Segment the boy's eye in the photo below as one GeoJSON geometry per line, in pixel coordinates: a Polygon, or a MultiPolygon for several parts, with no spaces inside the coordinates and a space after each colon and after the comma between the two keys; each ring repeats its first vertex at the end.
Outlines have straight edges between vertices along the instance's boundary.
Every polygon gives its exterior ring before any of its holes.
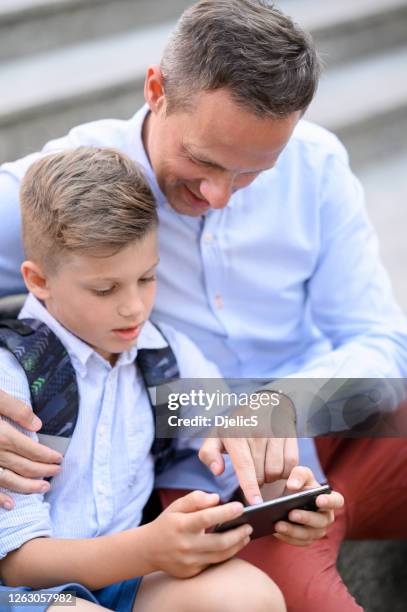
{"type": "Polygon", "coordinates": [[[101,289],[96,289],[92,291],[98,296],[106,296],[110,294],[113,290],[115,288],[111,287],[113,288],[101,289]]]}
{"type": "Polygon", "coordinates": [[[140,282],[146,283],[155,281],[157,276],[153,275],[152,276],[146,277],[140,279],[140,282]]]}

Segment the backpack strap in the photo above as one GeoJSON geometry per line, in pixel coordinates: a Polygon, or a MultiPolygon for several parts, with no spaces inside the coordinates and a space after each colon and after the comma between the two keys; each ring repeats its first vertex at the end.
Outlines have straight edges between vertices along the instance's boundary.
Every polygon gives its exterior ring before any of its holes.
{"type": "Polygon", "coordinates": [[[156,473],[161,473],[169,463],[175,456],[176,451],[175,440],[171,438],[168,426],[167,403],[159,404],[159,387],[178,380],[180,376],[177,360],[167,339],[161,330],[157,325],[153,324],[156,329],[168,345],[159,349],[139,349],[136,358],[136,363],[139,368],[147,390],[154,418],[155,432],[157,432],[157,425],[160,424],[160,431],[168,432],[167,437],[160,438],[156,436],[152,446],[151,451],[155,459],[155,463],[156,473]]]}
{"type": "Polygon", "coordinates": [[[41,442],[63,453],[65,452],[76,425],[79,407],[79,396],[75,372],[66,349],[54,333],[42,322],[32,319],[13,320],[0,320],[0,346],[9,350],[17,360],[25,372],[29,386],[33,411],[41,420],[43,425],[39,433],[39,438],[41,442]]]}
{"type": "MultiPolygon", "coordinates": [[[[79,407],[79,395],[76,375],[69,356],[63,344],[47,325],[35,319],[0,320],[0,346],[9,350],[17,360],[25,372],[29,386],[33,411],[41,420],[43,425],[38,435],[41,442],[63,453],[65,453],[77,422],[79,407]]],[[[167,343],[166,347],[158,349],[140,349],[137,354],[136,363],[139,368],[147,390],[154,418],[155,429],[160,413],[165,417],[166,404],[156,405],[157,387],[179,379],[179,369],[174,353],[161,330],[156,328],[167,343]]],[[[170,437],[162,438],[155,438],[151,450],[155,460],[156,471],[160,473],[175,454],[175,443],[170,437]]]]}

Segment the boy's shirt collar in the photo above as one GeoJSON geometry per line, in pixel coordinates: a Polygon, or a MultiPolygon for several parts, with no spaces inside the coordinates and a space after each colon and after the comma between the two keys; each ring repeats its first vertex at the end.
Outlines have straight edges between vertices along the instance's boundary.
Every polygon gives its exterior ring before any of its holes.
{"type": "MultiPolygon", "coordinates": [[[[63,343],[76,370],[80,376],[85,376],[87,372],[88,363],[92,356],[97,359],[110,368],[112,367],[104,358],[85,342],[70,332],[55,319],[48,311],[45,307],[31,292],[28,296],[20,313],[18,318],[31,318],[39,320],[47,325],[63,343]]],[[[118,367],[135,361],[137,355],[138,349],[148,349],[163,348],[168,345],[156,328],[147,320],[142,329],[137,344],[130,349],[121,353],[114,367],[118,367]]]]}

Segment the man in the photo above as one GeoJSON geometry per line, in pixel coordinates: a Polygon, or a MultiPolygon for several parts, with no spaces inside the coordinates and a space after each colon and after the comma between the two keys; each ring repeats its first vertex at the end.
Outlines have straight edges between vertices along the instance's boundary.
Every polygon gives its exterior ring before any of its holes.
{"type": "MultiPolygon", "coordinates": [[[[270,380],[289,376],[326,378],[368,378],[403,377],[407,370],[407,324],[393,299],[386,275],[378,259],[376,239],[364,211],[362,190],[349,169],[346,153],[333,135],[300,119],[315,94],[320,66],[311,39],[279,12],[259,0],[203,0],[184,13],[164,53],[161,64],[148,69],[145,87],[146,106],[129,121],[102,121],[73,129],[67,137],[48,143],[43,152],[70,146],[87,145],[119,147],[144,166],[159,205],[161,253],[156,318],[172,324],[189,335],[227,377],[270,380]]],[[[326,538],[299,552],[276,540],[298,536],[302,527],[287,524],[287,531],[249,545],[246,557],[267,571],[282,588],[289,610],[336,611],[360,609],[341,582],[334,565],[342,538],[361,534],[360,525],[365,524],[363,535],[389,534],[386,518],[391,514],[391,532],[402,535],[403,519],[395,510],[405,483],[401,480],[407,454],[399,441],[371,440],[338,442],[318,441],[319,458],[328,480],[348,497],[348,515],[341,514],[326,538]],[[379,511],[385,494],[387,515],[379,511]]],[[[227,447],[248,500],[254,503],[259,496],[258,484],[283,476],[296,457],[292,439],[207,440],[200,456],[216,475],[223,471],[222,449],[227,447]]],[[[0,262],[3,288],[16,292],[22,286],[17,272],[22,255],[18,242],[18,183],[28,167],[38,156],[34,155],[13,164],[5,164],[0,176],[2,224],[0,262]]],[[[26,477],[52,475],[57,467],[43,465],[58,460],[55,454],[27,444],[4,424],[0,465],[7,469],[0,476],[0,483],[29,492],[34,486],[26,477]]],[[[2,413],[28,426],[27,410],[2,395],[2,413]]],[[[315,445],[308,439],[300,443],[300,459],[317,470],[319,464],[315,445]]],[[[300,422],[305,411],[299,398],[293,411],[300,422]]]]}

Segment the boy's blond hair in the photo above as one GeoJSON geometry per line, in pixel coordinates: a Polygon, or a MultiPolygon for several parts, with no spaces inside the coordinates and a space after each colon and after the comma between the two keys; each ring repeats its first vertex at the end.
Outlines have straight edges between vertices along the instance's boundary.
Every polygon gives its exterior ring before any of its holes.
{"type": "Polygon", "coordinates": [[[21,184],[20,197],[22,213],[22,224],[23,244],[27,258],[40,264],[49,272],[55,272],[63,257],[75,252],[106,256],[114,254],[133,241],[140,240],[157,225],[157,215],[154,197],[141,169],[127,156],[113,149],[89,147],[80,147],[76,149],[50,154],[38,160],[30,166],[21,184]]]}

